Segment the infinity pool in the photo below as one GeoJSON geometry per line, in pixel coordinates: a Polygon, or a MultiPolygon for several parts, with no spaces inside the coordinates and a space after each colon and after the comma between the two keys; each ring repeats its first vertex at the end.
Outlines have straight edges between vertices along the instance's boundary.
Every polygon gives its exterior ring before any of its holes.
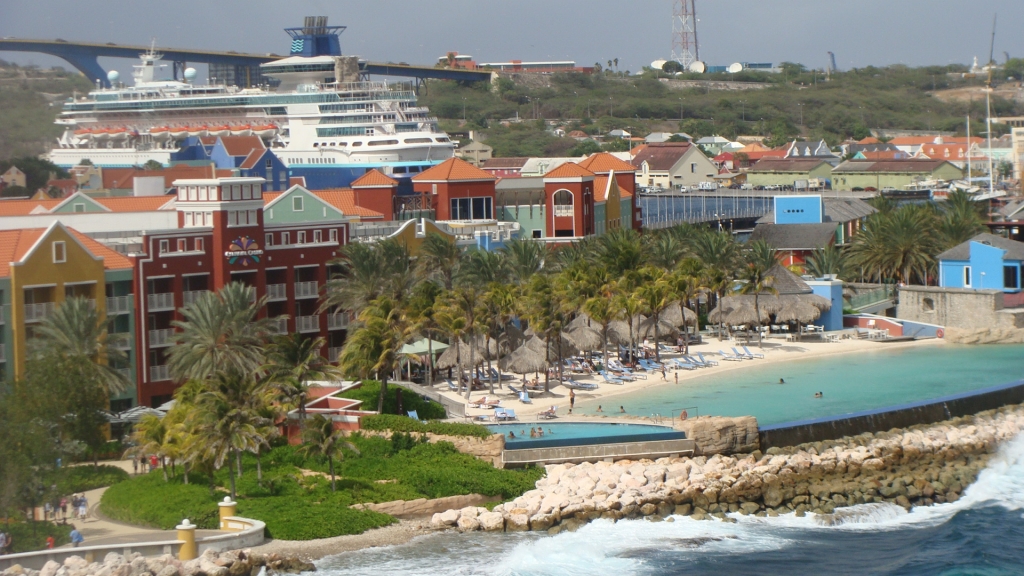
{"type": "Polygon", "coordinates": [[[877,350],[800,360],[797,353],[791,362],[767,364],[760,360],[746,360],[742,369],[723,371],[709,368],[698,378],[607,398],[577,402],[574,412],[592,414],[602,405],[605,413],[617,413],[620,405],[632,416],[660,415],[667,418],[686,408],[690,415],[755,416],[761,426],[807,419],[834,416],[924,400],[1009,383],[1024,378],[1024,345],[970,346],[947,345],[906,348],[886,348],[887,344],[878,344],[877,350]],[[814,398],[815,392],[823,392],[823,398],[814,398]]]}
{"type": "Polygon", "coordinates": [[[489,425],[486,427],[493,432],[504,434],[506,438],[506,449],[510,450],[547,447],[570,446],[679,439],[685,439],[685,434],[666,426],[637,424],[572,422],[543,422],[514,423],[489,425]],[[530,438],[530,429],[538,426],[543,429],[544,435],[538,438],[530,438]],[[515,438],[509,438],[509,432],[514,432],[515,438]]]}

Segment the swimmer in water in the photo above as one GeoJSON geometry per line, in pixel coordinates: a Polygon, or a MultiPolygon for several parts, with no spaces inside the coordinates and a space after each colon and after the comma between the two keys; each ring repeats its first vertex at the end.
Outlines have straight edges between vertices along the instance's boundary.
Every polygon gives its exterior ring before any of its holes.
{"type": "Polygon", "coordinates": [[[816,398],[823,398],[823,393],[819,391],[813,396],[816,398]]]}
{"type": "Polygon", "coordinates": [[[549,427],[548,433],[549,435],[553,434],[553,432],[549,427]]]}
{"type": "Polygon", "coordinates": [[[624,413],[626,412],[623,406],[620,406],[620,413],[624,413]]]}
{"type": "Polygon", "coordinates": [[[779,379],[779,384],[785,384],[785,380],[782,378],[779,379]]]}
{"type": "Polygon", "coordinates": [[[514,433],[514,431],[510,431],[509,434],[510,439],[515,439],[516,437],[514,433]]]}
{"type": "Polygon", "coordinates": [[[602,407],[603,406],[599,405],[596,411],[596,412],[600,413],[603,412],[602,407]]]}

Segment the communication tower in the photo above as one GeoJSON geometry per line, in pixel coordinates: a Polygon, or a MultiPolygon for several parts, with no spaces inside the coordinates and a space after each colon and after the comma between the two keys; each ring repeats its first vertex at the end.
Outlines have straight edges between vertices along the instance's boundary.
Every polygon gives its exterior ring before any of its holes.
{"type": "Polygon", "coordinates": [[[672,59],[678,62],[685,69],[689,69],[692,63],[699,62],[699,52],[697,36],[697,24],[695,4],[695,0],[673,0],[673,38],[672,59]]]}

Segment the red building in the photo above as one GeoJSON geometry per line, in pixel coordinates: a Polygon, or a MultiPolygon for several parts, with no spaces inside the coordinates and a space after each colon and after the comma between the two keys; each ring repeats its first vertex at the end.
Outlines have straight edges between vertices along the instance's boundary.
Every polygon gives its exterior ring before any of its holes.
{"type": "Polygon", "coordinates": [[[577,238],[594,234],[594,173],[574,163],[566,163],[547,173],[544,177],[547,237],[556,237],[577,238]]]}
{"type": "Polygon", "coordinates": [[[451,158],[427,170],[412,178],[414,191],[429,200],[424,204],[436,211],[436,221],[494,220],[495,177],[459,158],[451,158]]]}
{"type": "Polygon", "coordinates": [[[636,167],[626,161],[622,160],[607,152],[602,152],[594,154],[579,162],[578,166],[595,173],[595,202],[608,201],[602,196],[607,187],[607,180],[613,172],[622,200],[629,199],[631,228],[639,231],[642,227],[642,212],[639,202],[639,197],[636,193],[636,167]]]}

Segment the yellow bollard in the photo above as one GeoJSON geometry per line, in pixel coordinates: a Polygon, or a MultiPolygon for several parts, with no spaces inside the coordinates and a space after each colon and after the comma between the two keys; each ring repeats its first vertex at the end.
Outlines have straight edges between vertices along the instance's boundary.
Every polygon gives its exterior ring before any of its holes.
{"type": "Polygon", "coordinates": [[[218,503],[219,507],[220,530],[225,531],[238,531],[229,527],[229,524],[226,518],[235,516],[236,514],[237,503],[232,500],[230,496],[226,496],[222,502],[218,503]]]}
{"type": "Polygon", "coordinates": [[[182,561],[192,560],[198,557],[197,547],[195,535],[196,530],[196,526],[192,524],[188,519],[184,519],[181,525],[176,526],[177,534],[177,539],[183,542],[179,550],[178,559],[182,561]]]}

